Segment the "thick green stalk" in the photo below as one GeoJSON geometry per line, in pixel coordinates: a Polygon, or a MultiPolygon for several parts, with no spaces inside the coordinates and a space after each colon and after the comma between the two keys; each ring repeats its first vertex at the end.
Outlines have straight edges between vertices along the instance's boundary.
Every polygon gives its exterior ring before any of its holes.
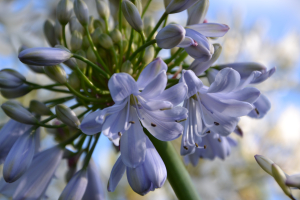
{"type": "MultiPolygon", "coordinates": [[[[120,47],[119,54],[119,61],[118,68],[120,72],[121,70],[121,68],[123,60],[123,36],[119,43],[119,49],[120,47]]],[[[121,6],[122,0],[120,0],[119,5],[119,30],[122,35],[122,10],[121,6]]]]}
{"type": "Polygon", "coordinates": [[[168,180],[174,191],[176,195],[179,200],[200,200],[200,198],[192,180],[184,165],[179,156],[175,150],[171,142],[164,142],[159,140],[154,137],[145,129],[144,128],[145,134],[146,132],[148,136],[163,160],[165,164],[167,171],[167,176],[168,180]]]}
{"type": "Polygon", "coordinates": [[[148,0],[148,1],[144,9],[143,10],[141,18],[142,17],[143,18],[152,0],[148,0]]]}
{"type": "Polygon", "coordinates": [[[130,37],[127,50],[126,56],[126,60],[127,60],[130,54],[131,50],[131,48],[134,36],[134,29],[131,29],[130,37]]]}
{"type": "Polygon", "coordinates": [[[171,57],[166,60],[165,61],[165,62],[167,65],[180,54],[183,50],[182,48],[179,48],[171,57]]]}
{"type": "Polygon", "coordinates": [[[155,39],[150,41],[149,41],[145,43],[136,50],[129,58],[130,61],[132,61],[138,53],[142,51],[147,47],[157,42],[156,41],[155,39]]]}
{"type": "Polygon", "coordinates": [[[149,35],[147,41],[150,41],[155,32],[159,27],[161,24],[165,19],[168,15],[167,13],[164,13],[161,17],[159,21],[158,21],[156,25],[149,35]]]}

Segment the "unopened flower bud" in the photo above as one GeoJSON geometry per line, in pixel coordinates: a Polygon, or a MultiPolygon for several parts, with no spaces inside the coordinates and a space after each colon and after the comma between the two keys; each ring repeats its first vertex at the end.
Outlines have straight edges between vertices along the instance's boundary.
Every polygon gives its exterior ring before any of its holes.
{"type": "Polygon", "coordinates": [[[166,9],[172,0],[164,0],[164,5],[166,9]]]}
{"type": "MultiPolygon", "coordinates": [[[[82,47],[84,50],[88,49],[89,45],[90,46],[88,38],[88,36],[84,36],[82,42],[82,47]]],[[[94,33],[96,31],[95,29],[94,33]]]]}
{"type": "Polygon", "coordinates": [[[36,48],[32,48],[26,49],[21,52],[20,53],[18,57],[19,57],[20,61],[26,64],[41,66],[50,66],[59,64],[69,59],[72,55],[73,54],[68,51],[64,50],[60,48],[51,48],[43,47],[40,47],[36,48]]]}
{"type": "Polygon", "coordinates": [[[57,118],[67,125],[72,127],[77,128],[80,124],[80,122],[75,113],[70,108],[66,106],[61,104],[62,105],[57,105],[55,108],[57,118]]]}
{"type": "Polygon", "coordinates": [[[148,17],[144,17],[144,30],[146,35],[148,36],[151,32],[153,29],[155,25],[155,22],[152,16],[146,16],[148,17]]]}
{"type": "MultiPolygon", "coordinates": [[[[169,2],[167,7],[166,8],[166,13],[170,14],[175,13],[177,13],[185,10],[192,6],[192,5],[198,1],[199,0],[171,0],[173,1],[169,2]]],[[[166,5],[166,2],[165,3],[166,5]]]]}
{"type": "Polygon", "coordinates": [[[76,51],[80,49],[82,44],[82,34],[80,32],[76,31],[75,30],[72,34],[71,39],[71,47],[73,51],[76,51]]]}
{"type": "Polygon", "coordinates": [[[185,38],[185,34],[186,32],[184,28],[180,25],[176,24],[170,24],[168,25],[159,31],[156,37],[157,45],[161,48],[166,49],[170,49],[176,46],[185,38]]]}
{"type": "Polygon", "coordinates": [[[94,17],[92,16],[89,17],[89,21],[88,28],[90,33],[94,32],[95,28],[94,27],[94,17]]]}
{"type": "Polygon", "coordinates": [[[59,45],[61,41],[63,36],[62,35],[62,27],[58,20],[56,20],[55,23],[54,27],[55,37],[58,42],[59,45]]]}
{"type": "Polygon", "coordinates": [[[93,51],[91,47],[89,47],[87,51],[86,58],[87,56],[87,59],[94,63],[97,63],[97,57],[96,57],[94,52],[93,51]]]}
{"type": "Polygon", "coordinates": [[[74,3],[74,11],[76,16],[78,20],[81,24],[83,26],[87,26],[89,23],[89,12],[88,7],[84,1],[82,0],[75,0],[74,3]]]}
{"type": "Polygon", "coordinates": [[[131,62],[129,60],[125,61],[122,65],[121,70],[121,72],[129,73],[127,74],[132,74],[133,70],[133,66],[131,62]]]}
{"type": "Polygon", "coordinates": [[[145,54],[143,58],[143,63],[147,65],[148,64],[153,60],[155,52],[154,51],[154,47],[152,46],[148,46],[145,51],[145,54]]]}
{"type": "Polygon", "coordinates": [[[19,86],[24,83],[25,80],[26,82],[26,78],[18,72],[12,69],[4,69],[0,71],[0,87],[3,88],[14,88],[19,86]]]}
{"type": "Polygon", "coordinates": [[[75,58],[71,58],[67,60],[63,63],[70,68],[70,69],[75,70],[76,66],[77,68],[77,63],[75,58]]]}
{"type": "Polygon", "coordinates": [[[52,113],[50,109],[51,108],[49,108],[43,103],[37,100],[31,100],[29,107],[29,110],[34,113],[38,115],[52,115],[52,113]]]}
{"type": "Polygon", "coordinates": [[[70,20],[72,13],[73,8],[73,4],[72,1],[68,0],[60,0],[60,1],[57,6],[56,12],[56,16],[61,25],[66,25],[70,20]]]}
{"type": "Polygon", "coordinates": [[[108,19],[108,18],[110,14],[110,9],[108,5],[105,1],[101,0],[96,0],[96,4],[98,13],[101,18],[108,19]]]}
{"type": "MultiPolygon", "coordinates": [[[[77,62],[78,67],[81,69],[82,69],[86,68],[87,64],[84,62],[80,60],[76,60],[77,62]]],[[[86,53],[81,49],[77,51],[76,54],[80,55],[81,56],[86,58],[86,53]]]]}
{"type": "Polygon", "coordinates": [[[205,19],[206,14],[208,10],[209,4],[209,0],[200,0],[191,7],[188,10],[188,16],[187,25],[191,25],[196,24],[203,23],[203,22],[205,19]]]}
{"type": "Polygon", "coordinates": [[[94,27],[95,29],[100,28],[100,29],[102,32],[101,33],[105,31],[106,29],[105,21],[102,19],[95,19],[93,23],[94,25],[94,27]]]}
{"type": "MultiPolygon", "coordinates": [[[[285,174],[279,166],[273,163],[271,167],[272,171],[272,175],[285,194],[290,197],[293,197],[290,189],[285,183],[286,181],[286,176],[285,174]]],[[[290,198],[293,199],[295,198],[290,198]]]]}
{"type": "Polygon", "coordinates": [[[81,24],[79,23],[78,19],[74,16],[70,19],[69,26],[71,33],[75,32],[73,31],[79,31],[77,32],[83,33],[83,28],[81,24]]]}
{"type": "Polygon", "coordinates": [[[32,113],[31,113],[26,109],[18,102],[12,101],[7,101],[1,105],[1,107],[7,116],[8,116],[14,120],[26,124],[35,124],[38,122],[37,120],[32,113]]]}
{"type": "Polygon", "coordinates": [[[67,83],[67,78],[65,70],[60,66],[59,65],[56,65],[52,66],[44,66],[44,70],[46,75],[53,80],[61,84],[63,84],[67,83]]]}
{"type": "Polygon", "coordinates": [[[118,29],[113,29],[115,30],[111,31],[110,36],[114,44],[116,44],[120,42],[122,38],[122,34],[121,33],[118,29]]]}
{"type": "Polygon", "coordinates": [[[296,175],[292,175],[285,177],[287,178],[286,182],[285,182],[287,186],[291,187],[295,187],[299,189],[300,189],[300,174],[294,174],[296,175]]]}
{"type": "Polygon", "coordinates": [[[47,42],[48,40],[49,45],[53,47],[57,44],[57,40],[56,39],[54,26],[50,20],[46,20],[44,24],[44,34],[46,38],[47,42]]]}
{"type": "Polygon", "coordinates": [[[31,91],[31,90],[30,86],[26,85],[27,84],[23,84],[19,86],[14,88],[1,88],[1,95],[6,98],[8,99],[12,99],[21,97],[25,95],[31,91]]]}
{"type": "Polygon", "coordinates": [[[273,164],[275,163],[271,160],[263,156],[259,155],[256,155],[254,156],[257,162],[263,170],[272,176],[272,164],[273,164]]]}
{"type": "Polygon", "coordinates": [[[122,43],[123,41],[123,52],[126,52],[128,48],[128,40],[124,39],[123,39],[122,43]]]}
{"type": "Polygon", "coordinates": [[[80,78],[78,76],[76,72],[72,72],[69,76],[68,78],[68,82],[70,86],[76,90],[79,90],[81,86],[80,82],[80,78]]]}
{"type": "Polygon", "coordinates": [[[140,14],[141,16],[142,14],[142,4],[140,0],[131,0],[131,1],[136,7],[140,14]]]}
{"type": "Polygon", "coordinates": [[[109,35],[102,33],[99,37],[99,44],[106,49],[110,49],[113,45],[113,41],[112,40],[109,36],[109,35]]]}
{"type": "Polygon", "coordinates": [[[127,0],[123,0],[122,3],[122,10],[123,14],[127,21],[133,29],[134,29],[138,32],[141,32],[143,28],[143,23],[139,12],[135,5],[131,2],[127,0]]]}
{"type": "Polygon", "coordinates": [[[97,45],[99,44],[99,38],[100,36],[103,32],[101,28],[99,27],[95,29],[95,31],[91,34],[91,38],[92,38],[94,44],[97,45]]]}

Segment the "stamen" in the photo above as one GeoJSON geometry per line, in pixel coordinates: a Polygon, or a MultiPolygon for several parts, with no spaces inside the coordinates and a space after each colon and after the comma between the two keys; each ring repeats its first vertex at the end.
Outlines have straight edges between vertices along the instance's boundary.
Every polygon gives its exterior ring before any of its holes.
{"type": "Polygon", "coordinates": [[[118,132],[119,137],[123,136],[122,135],[122,133],[120,132],[118,132]]]}
{"type": "Polygon", "coordinates": [[[218,141],[221,142],[221,140],[222,139],[218,138],[218,141]]]}
{"type": "Polygon", "coordinates": [[[129,121],[130,124],[135,124],[135,122],[133,121],[129,121]]]}
{"type": "Polygon", "coordinates": [[[210,130],[205,133],[209,134],[210,132],[210,130]]]}
{"type": "Polygon", "coordinates": [[[198,149],[199,145],[196,143],[195,144],[195,145],[198,149]]]}
{"type": "Polygon", "coordinates": [[[216,126],[221,125],[217,122],[214,122],[214,123],[216,126]]]}
{"type": "Polygon", "coordinates": [[[135,96],[132,95],[133,97],[136,108],[137,114],[140,120],[144,120],[144,118],[142,118],[140,113],[139,110],[138,104],[136,100],[135,96]]]}
{"type": "Polygon", "coordinates": [[[182,122],[187,120],[186,117],[185,119],[177,120],[174,121],[176,122],[182,122]]]}
{"type": "Polygon", "coordinates": [[[259,110],[258,112],[257,108],[254,109],[257,114],[258,116],[259,114],[259,110]]]}
{"type": "Polygon", "coordinates": [[[153,123],[151,123],[152,128],[153,127],[156,127],[157,125],[153,123]]]}
{"type": "Polygon", "coordinates": [[[187,146],[183,146],[185,150],[188,150],[188,147],[187,146]]]}
{"type": "Polygon", "coordinates": [[[208,147],[205,145],[202,147],[205,149],[208,147]]]}

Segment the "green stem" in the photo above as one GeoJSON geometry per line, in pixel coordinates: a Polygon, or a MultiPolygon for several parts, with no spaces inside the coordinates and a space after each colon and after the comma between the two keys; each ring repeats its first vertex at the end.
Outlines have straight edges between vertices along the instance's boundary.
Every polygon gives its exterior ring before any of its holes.
{"type": "Polygon", "coordinates": [[[126,56],[126,60],[127,60],[130,54],[131,50],[131,48],[134,36],[134,31],[135,30],[131,29],[130,37],[127,50],[126,56]]]}
{"type": "Polygon", "coordinates": [[[145,43],[136,50],[129,58],[130,61],[132,61],[137,54],[142,51],[147,47],[157,42],[156,41],[155,39],[150,41],[149,41],[145,43]]]}
{"type": "Polygon", "coordinates": [[[163,27],[165,27],[167,23],[168,19],[168,16],[167,16],[164,21],[163,27]]]}
{"type": "Polygon", "coordinates": [[[68,49],[66,38],[65,29],[66,25],[62,25],[62,34],[64,46],[68,49]]]}
{"type": "Polygon", "coordinates": [[[167,65],[180,54],[183,50],[182,48],[179,48],[169,59],[165,60],[165,62],[167,65]]]}
{"type": "Polygon", "coordinates": [[[118,66],[118,60],[115,48],[114,47],[113,45],[110,50],[113,55],[113,60],[115,64],[115,68],[117,73],[119,72],[119,70],[117,66],[118,66]]]}
{"type": "Polygon", "coordinates": [[[168,72],[169,72],[175,67],[180,65],[180,64],[188,55],[189,54],[185,52],[183,53],[175,60],[174,65],[173,63],[170,67],[169,65],[168,72]]]}
{"type": "MultiPolygon", "coordinates": [[[[121,70],[121,69],[123,58],[123,37],[122,37],[119,43],[119,49],[120,47],[119,54],[119,61],[118,68],[120,72],[121,70]]],[[[120,0],[119,5],[119,30],[122,35],[122,10],[121,6],[122,0],[120,0]]]]}
{"type": "Polygon", "coordinates": [[[106,17],[104,21],[105,21],[106,34],[107,33],[108,34],[109,33],[108,26],[109,26],[108,23],[108,19],[106,17]]]}
{"type": "Polygon", "coordinates": [[[83,133],[80,131],[78,131],[78,133],[72,136],[63,142],[58,145],[62,147],[63,147],[63,148],[67,145],[71,143],[83,133]]]}
{"type": "Polygon", "coordinates": [[[75,54],[73,54],[73,57],[78,59],[88,64],[104,76],[104,77],[109,79],[110,77],[110,75],[108,74],[97,65],[85,58],[79,55],[75,54]]]}
{"type": "Polygon", "coordinates": [[[93,153],[99,139],[100,135],[100,133],[96,135],[96,138],[94,142],[92,147],[88,153],[85,159],[85,160],[84,164],[83,169],[85,169],[89,166],[88,165],[93,153]]]}
{"type": "Polygon", "coordinates": [[[143,10],[141,18],[143,18],[152,0],[148,0],[148,1],[144,9],[143,10]]]}
{"type": "Polygon", "coordinates": [[[176,151],[171,142],[167,142],[161,141],[152,136],[144,127],[145,134],[146,133],[160,155],[162,159],[165,164],[167,171],[167,176],[168,180],[174,191],[176,195],[179,200],[200,200],[200,198],[192,180],[183,163],[176,151]]]}
{"type": "Polygon", "coordinates": [[[160,19],[154,28],[149,35],[147,41],[150,41],[155,32],[156,30],[157,32],[157,30],[161,24],[165,19],[168,15],[167,13],[164,13],[161,17],[160,19]]]}
{"type": "Polygon", "coordinates": [[[68,97],[64,97],[55,99],[51,99],[43,102],[45,104],[51,103],[55,103],[60,102],[58,103],[62,102],[62,103],[72,99],[74,98],[74,96],[70,96],[68,97]]]}
{"type": "Polygon", "coordinates": [[[99,54],[98,53],[97,49],[94,44],[91,37],[88,27],[89,26],[86,26],[84,27],[87,34],[88,40],[92,49],[94,53],[97,58],[98,62],[103,66],[106,72],[110,74],[109,68],[107,66],[101,58],[99,54]]]}
{"type": "Polygon", "coordinates": [[[53,88],[52,89],[53,85],[49,85],[43,86],[39,85],[41,86],[34,86],[30,88],[34,90],[39,89],[44,89],[57,92],[66,93],[70,93],[70,91],[58,89],[53,88]]]}

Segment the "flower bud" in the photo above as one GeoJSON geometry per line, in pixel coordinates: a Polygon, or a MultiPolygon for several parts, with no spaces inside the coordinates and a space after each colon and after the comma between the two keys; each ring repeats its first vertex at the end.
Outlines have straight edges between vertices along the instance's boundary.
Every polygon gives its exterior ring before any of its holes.
{"type": "Polygon", "coordinates": [[[117,29],[113,29],[115,30],[111,31],[110,36],[114,44],[118,44],[121,40],[122,39],[122,35],[120,31],[117,29]]]}
{"type": "Polygon", "coordinates": [[[185,10],[192,6],[192,5],[198,1],[199,0],[171,0],[173,1],[169,2],[168,6],[166,8],[166,13],[170,14],[175,13],[177,13],[185,10]]]}
{"type": "Polygon", "coordinates": [[[77,62],[75,58],[71,58],[67,60],[63,63],[70,68],[70,69],[75,70],[75,69],[77,66],[77,62]]]}
{"type": "Polygon", "coordinates": [[[272,164],[273,164],[275,163],[271,160],[263,156],[259,155],[256,155],[254,156],[257,162],[263,170],[272,176],[272,164]]]}
{"type": "Polygon", "coordinates": [[[81,33],[82,35],[83,31],[83,28],[81,24],[79,22],[75,16],[74,16],[70,19],[69,26],[71,33],[74,33],[72,32],[77,31],[81,33]]]}
{"type": "Polygon", "coordinates": [[[26,109],[19,103],[14,101],[7,101],[1,105],[1,107],[7,116],[19,122],[26,124],[35,124],[38,122],[37,120],[32,113],[31,113],[26,109]]]}
{"type": "Polygon", "coordinates": [[[128,40],[124,39],[123,40],[123,52],[126,52],[128,48],[128,40]]]}
{"type": "Polygon", "coordinates": [[[18,72],[12,69],[4,69],[0,71],[0,87],[3,88],[14,88],[20,86],[25,80],[26,82],[26,78],[18,72]]]}
{"type": "Polygon", "coordinates": [[[25,95],[31,91],[31,87],[25,84],[23,84],[19,86],[14,88],[1,88],[1,95],[6,98],[8,99],[12,99],[21,97],[25,95]]]}
{"type": "Polygon", "coordinates": [[[72,34],[71,39],[71,47],[72,51],[76,51],[80,49],[82,45],[82,34],[80,32],[76,31],[75,30],[72,34]]]}
{"type": "Polygon", "coordinates": [[[208,10],[209,4],[209,0],[200,0],[191,7],[188,10],[188,16],[187,25],[191,25],[196,24],[203,23],[204,20],[208,10]]]}
{"type": "Polygon", "coordinates": [[[96,0],[96,4],[98,13],[101,18],[108,19],[108,18],[110,15],[110,9],[108,5],[105,1],[101,0],[96,0]]]}
{"type": "Polygon", "coordinates": [[[80,81],[81,81],[76,72],[72,72],[69,76],[68,78],[68,82],[70,86],[76,90],[79,90],[81,86],[80,81]]]}
{"type": "Polygon", "coordinates": [[[148,36],[151,32],[153,29],[155,25],[155,22],[152,16],[146,16],[148,17],[144,17],[144,30],[146,35],[148,36]]]}
{"type": "Polygon", "coordinates": [[[139,12],[140,15],[142,15],[142,4],[140,0],[131,0],[131,1],[136,7],[139,12]]]}
{"type": "MultiPolygon", "coordinates": [[[[82,69],[86,68],[87,64],[84,62],[80,60],[77,60],[77,64],[80,69],[82,69]]],[[[81,49],[77,51],[76,54],[80,55],[81,56],[86,58],[86,53],[81,49]]]]}
{"type": "Polygon", "coordinates": [[[12,147],[5,160],[3,168],[3,178],[4,178],[6,182],[11,183],[16,181],[17,180],[26,172],[30,165],[32,161],[35,151],[35,142],[34,135],[29,133],[32,131],[30,130],[24,134],[20,137],[17,140],[12,147]]]}
{"type": "Polygon", "coordinates": [[[89,23],[89,12],[88,7],[84,1],[82,0],[75,0],[74,3],[74,11],[76,16],[78,20],[81,24],[83,26],[87,26],[89,23]]]}
{"type": "Polygon", "coordinates": [[[26,49],[19,53],[19,57],[20,61],[26,64],[41,66],[50,66],[59,64],[67,60],[72,57],[72,53],[68,51],[58,48],[57,48],[37,47],[39,48],[32,48],[26,49]]]}
{"type": "MultiPolygon", "coordinates": [[[[290,197],[293,197],[290,189],[287,185],[286,187],[285,181],[286,183],[286,176],[285,174],[279,166],[273,163],[271,167],[272,171],[272,175],[285,194],[290,197]]],[[[293,199],[295,198],[290,198],[293,199]]]]}
{"type": "Polygon", "coordinates": [[[56,65],[52,65],[54,66],[44,66],[44,70],[46,75],[53,80],[61,84],[65,84],[67,81],[67,76],[65,71],[62,66],[56,65]]]}
{"type": "Polygon", "coordinates": [[[65,25],[69,22],[72,15],[73,6],[72,1],[68,0],[60,0],[60,1],[57,6],[56,11],[56,16],[61,25],[65,25]]]}
{"type": "Polygon", "coordinates": [[[99,36],[99,42],[102,47],[106,49],[110,49],[113,45],[113,41],[112,40],[107,34],[103,33],[99,36]]]}
{"type": "Polygon", "coordinates": [[[95,29],[95,30],[91,35],[92,40],[95,45],[98,45],[99,43],[99,38],[100,36],[103,32],[101,28],[99,27],[95,29]]]}
{"type": "Polygon", "coordinates": [[[145,53],[143,59],[143,63],[147,65],[148,64],[153,60],[155,52],[154,53],[154,48],[153,46],[149,46],[145,49],[145,53]]]}
{"type": "Polygon", "coordinates": [[[129,73],[127,74],[132,74],[133,70],[133,66],[131,62],[129,60],[125,61],[122,65],[121,70],[121,72],[129,73]]]}
{"type": "Polygon", "coordinates": [[[57,42],[59,45],[62,40],[62,36],[63,38],[62,33],[62,27],[58,20],[55,21],[54,29],[55,37],[58,42],[57,42]]]}
{"type": "Polygon", "coordinates": [[[84,168],[76,173],[68,183],[61,194],[59,198],[59,200],[81,200],[84,194],[88,183],[87,176],[87,172],[84,168]]]}
{"type": "MultiPolygon", "coordinates": [[[[82,49],[84,49],[84,50],[88,49],[89,45],[90,46],[88,38],[88,36],[84,36],[82,42],[82,49]]],[[[96,31],[95,29],[94,33],[96,31]]]]}
{"type": "Polygon", "coordinates": [[[171,55],[173,55],[178,51],[179,47],[175,47],[171,49],[171,55]]]}
{"type": "Polygon", "coordinates": [[[138,10],[135,5],[131,2],[127,0],[123,0],[122,3],[122,10],[123,14],[127,21],[133,29],[134,29],[138,32],[141,32],[143,28],[143,23],[140,15],[138,10]]]}
{"type": "Polygon", "coordinates": [[[88,28],[90,33],[94,32],[95,28],[94,27],[94,17],[92,16],[89,17],[89,21],[88,28]]]}
{"type": "Polygon", "coordinates": [[[50,109],[51,108],[49,108],[43,103],[37,100],[31,100],[29,107],[29,110],[34,113],[38,115],[52,115],[52,113],[50,109]]]}
{"type": "Polygon", "coordinates": [[[300,174],[294,174],[296,175],[292,175],[285,177],[287,178],[285,183],[286,183],[287,186],[291,187],[295,187],[299,189],[300,187],[300,174]]]}
{"type": "Polygon", "coordinates": [[[77,128],[80,124],[80,122],[75,113],[70,108],[66,106],[61,104],[62,105],[58,105],[55,107],[56,113],[57,118],[67,125],[72,127],[77,128]]]}
{"type": "Polygon", "coordinates": [[[54,26],[50,20],[46,20],[44,24],[44,34],[47,40],[49,45],[53,47],[57,44],[57,40],[56,39],[54,26]]]}
{"type": "Polygon", "coordinates": [[[164,5],[166,9],[172,0],[164,0],[164,5]]]}
{"type": "Polygon", "coordinates": [[[180,25],[176,24],[170,24],[168,25],[159,31],[156,37],[157,44],[160,48],[169,49],[170,49],[178,45],[185,37],[186,30],[180,25]]]}
{"type": "Polygon", "coordinates": [[[87,56],[87,59],[94,63],[97,63],[97,59],[94,52],[93,51],[91,47],[89,47],[87,51],[86,58],[87,56]]]}
{"type": "Polygon", "coordinates": [[[93,23],[94,25],[95,30],[96,28],[100,28],[100,29],[102,32],[101,33],[105,31],[106,29],[105,21],[102,19],[96,19],[96,21],[95,19],[93,23]]]}

